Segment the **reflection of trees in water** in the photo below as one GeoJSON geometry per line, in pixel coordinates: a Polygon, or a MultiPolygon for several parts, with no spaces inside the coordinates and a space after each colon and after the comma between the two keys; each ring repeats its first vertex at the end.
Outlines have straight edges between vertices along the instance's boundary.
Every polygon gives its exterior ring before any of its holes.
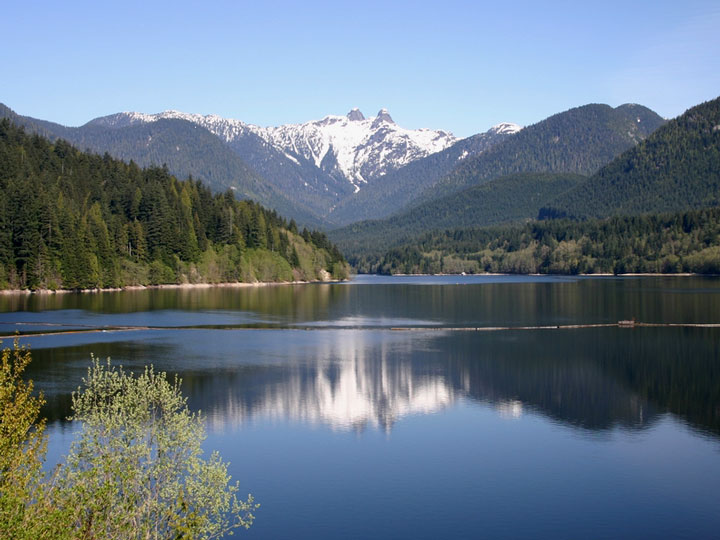
{"type": "Polygon", "coordinates": [[[641,428],[650,424],[662,413],[671,412],[700,430],[720,435],[720,335],[716,329],[650,328],[628,330],[611,328],[564,331],[515,332],[482,336],[470,334],[443,339],[443,349],[449,352],[451,370],[456,386],[462,380],[472,398],[493,403],[520,400],[524,405],[565,423],[591,430],[603,430],[618,425],[628,428],[641,428]]]}
{"type": "Polygon", "coordinates": [[[631,339],[625,344],[622,355],[616,353],[610,343],[604,343],[596,361],[600,369],[625,382],[641,399],[656,403],[662,410],[670,412],[686,420],[691,426],[704,432],[720,435],[720,333],[717,329],[699,328],[676,328],[672,329],[638,329],[631,331],[631,339]]]}
{"type": "Polygon", "coordinates": [[[249,312],[292,319],[312,320],[325,317],[329,305],[342,303],[342,298],[347,295],[349,288],[339,285],[314,285],[274,285],[239,287],[220,287],[177,289],[148,289],[86,293],[0,295],[0,312],[34,312],[54,310],[83,310],[91,313],[120,314],[153,312],[160,310],[180,310],[188,312],[226,311],[239,312],[249,312]]]}
{"type": "MultiPolygon", "coordinates": [[[[311,284],[233,288],[171,289],[134,290],[86,294],[0,295],[0,312],[39,312],[45,310],[83,310],[90,313],[123,314],[176,310],[198,315],[199,320],[207,312],[247,312],[279,323],[374,319],[430,320],[451,326],[518,325],[614,322],[633,317],[645,322],[713,322],[717,314],[717,295],[720,291],[720,281],[707,278],[681,277],[651,277],[639,279],[581,279],[577,281],[510,283],[488,283],[474,286],[412,285],[403,284],[383,285],[311,284]]],[[[123,324],[120,317],[115,323],[123,324]]]]}
{"type": "Polygon", "coordinates": [[[469,397],[498,406],[507,414],[513,415],[510,405],[521,403],[523,410],[529,409],[576,427],[591,430],[607,430],[619,425],[630,428],[642,428],[653,422],[657,414],[656,407],[638,397],[631,387],[602,370],[585,351],[593,348],[592,338],[586,334],[578,341],[576,333],[564,331],[541,331],[537,332],[514,332],[503,335],[481,336],[458,336],[464,343],[447,343],[453,351],[447,367],[456,385],[463,381],[469,397]]]}

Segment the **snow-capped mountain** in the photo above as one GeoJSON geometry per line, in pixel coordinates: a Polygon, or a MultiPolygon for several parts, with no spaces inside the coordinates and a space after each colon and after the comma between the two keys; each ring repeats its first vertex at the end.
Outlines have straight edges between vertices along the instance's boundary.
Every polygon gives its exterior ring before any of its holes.
{"type": "Polygon", "coordinates": [[[445,149],[457,140],[451,133],[441,130],[419,129],[413,130],[400,127],[394,122],[386,109],[381,109],[375,117],[366,118],[358,109],[353,109],[346,116],[329,115],[322,119],[301,124],[291,124],[274,127],[262,127],[214,115],[202,115],[171,111],[154,114],[131,112],[121,113],[94,120],[93,124],[105,127],[125,127],[139,123],[148,123],[163,119],[180,119],[192,122],[205,128],[230,144],[250,134],[256,135],[298,165],[308,162],[335,178],[350,181],[356,192],[366,183],[413,161],[445,149]]]}
{"type": "Polygon", "coordinates": [[[215,115],[203,115],[172,110],[168,110],[160,113],[150,114],[138,112],[123,112],[94,119],[87,124],[109,128],[123,128],[138,124],[155,122],[164,119],[176,119],[188,121],[203,127],[222,139],[227,143],[231,142],[244,135],[253,132],[252,128],[261,129],[238,120],[228,119],[215,115]]]}
{"type": "Polygon", "coordinates": [[[412,130],[403,128],[395,124],[387,110],[382,108],[375,117],[367,118],[356,108],[344,116],[331,115],[319,120],[297,125],[289,125],[261,129],[256,133],[275,146],[284,149],[287,155],[301,156],[327,172],[339,172],[359,190],[362,184],[379,177],[410,162],[446,148],[457,140],[451,133],[439,130],[422,129],[412,130]]]}
{"type": "Polygon", "coordinates": [[[332,210],[331,218],[337,222],[346,224],[367,219],[370,215],[374,219],[386,217],[407,205],[423,191],[437,182],[466,160],[483,153],[518,133],[523,127],[510,123],[502,123],[494,126],[487,131],[457,141],[445,149],[415,160],[397,169],[388,171],[381,179],[370,183],[359,192],[340,201],[332,210]]]}

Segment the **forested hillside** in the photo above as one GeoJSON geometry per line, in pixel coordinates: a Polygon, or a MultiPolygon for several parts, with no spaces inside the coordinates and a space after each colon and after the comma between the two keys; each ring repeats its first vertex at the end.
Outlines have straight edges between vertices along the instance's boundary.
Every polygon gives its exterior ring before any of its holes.
{"type": "Polygon", "coordinates": [[[331,276],[345,278],[348,267],[341,254],[322,233],[304,230],[299,235],[294,222],[288,223],[274,211],[269,211],[254,202],[236,200],[232,192],[215,195],[201,182],[191,180],[179,181],[164,168],[141,168],[112,158],[81,152],[62,139],[52,142],[37,135],[29,135],[5,119],[0,121],[0,288],[88,288],[171,283],[310,280],[331,276]]]}
{"type": "MultiPolygon", "coordinates": [[[[508,137],[475,156],[464,159],[445,177],[424,191],[409,208],[383,220],[359,222],[334,231],[330,234],[348,256],[374,252],[404,243],[429,231],[448,228],[479,227],[536,218],[540,210],[565,192],[584,184],[582,175],[589,175],[653,132],[665,122],[656,113],[640,105],[625,105],[615,108],[605,105],[594,104],[580,107],[555,115],[508,137]]],[[[406,183],[405,194],[397,198],[410,201],[417,196],[406,183]]],[[[424,161],[437,160],[441,154],[427,157],[424,161]]],[[[406,169],[413,169],[418,164],[411,164],[406,169]]]]}
{"type": "Polygon", "coordinates": [[[580,217],[589,216],[601,217],[613,215],[676,211],[720,205],[720,97],[690,109],[677,118],[670,121],[634,148],[628,151],[603,168],[586,183],[559,197],[543,212],[543,216],[563,215],[580,217]]]}
{"type": "Polygon", "coordinates": [[[447,230],[430,233],[380,255],[367,255],[349,259],[359,271],[390,274],[421,273],[480,273],[484,272],[577,274],[582,273],[668,273],[687,272],[720,274],[720,208],[713,208],[682,213],[597,219],[585,221],[559,220],[538,221],[515,226],[447,230]]]}
{"type": "Polygon", "coordinates": [[[549,201],[587,180],[584,176],[570,174],[522,173],[498,178],[478,186],[422,204],[404,213],[386,219],[360,222],[329,233],[332,240],[336,242],[346,256],[350,257],[386,249],[405,242],[428,231],[470,227],[481,227],[531,219],[537,216],[539,209],[549,201]]]}
{"type": "Polygon", "coordinates": [[[636,145],[664,123],[661,117],[646,107],[629,104],[614,108],[607,105],[591,104],[565,111],[524,129],[512,137],[477,156],[466,160],[439,182],[426,190],[419,196],[418,201],[426,201],[486,182],[497,177],[522,172],[572,173],[590,176],[623,152],[636,145]]]}

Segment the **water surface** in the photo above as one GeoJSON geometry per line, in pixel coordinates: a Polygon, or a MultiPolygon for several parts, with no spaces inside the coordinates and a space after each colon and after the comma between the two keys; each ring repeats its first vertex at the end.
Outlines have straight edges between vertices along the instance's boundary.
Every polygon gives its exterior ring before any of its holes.
{"type": "Polygon", "coordinates": [[[63,419],[69,414],[69,396],[85,375],[91,353],[135,369],[152,362],[158,369],[181,374],[191,407],[205,411],[209,435],[205,446],[232,462],[231,473],[262,505],[248,538],[714,538],[720,526],[720,330],[712,328],[605,328],[482,332],[450,330],[456,328],[610,323],[633,317],[642,322],[720,323],[720,280],[709,278],[574,278],[495,276],[381,278],[368,276],[347,284],[321,284],[232,289],[160,290],[33,296],[0,296],[0,333],[106,329],[100,332],[45,335],[22,339],[34,349],[31,375],[48,396],[50,459],[57,459],[72,438],[72,426],[63,419]]]}

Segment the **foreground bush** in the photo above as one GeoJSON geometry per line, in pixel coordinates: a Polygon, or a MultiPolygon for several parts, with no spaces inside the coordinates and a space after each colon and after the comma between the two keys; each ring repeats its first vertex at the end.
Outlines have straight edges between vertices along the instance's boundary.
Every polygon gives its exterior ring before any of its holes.
{"type": "Polygon", "coordinates": [[[45,451],[42,424],[36,422],[42,398],[32,398],[32,385],[24,383],[19,376],[29,361],[29,353],[16,347],[15,351],[3,351],[0,403],[4,412],[0,445],[0,538],[142,539],[204,539],[219,538],[237,528],[250,526],[254,519],[253,512],[257,507],[250,495],[245,501],[237,499],[238,483],[231,484],[226,465],[216,453],[203,460],[201,445],[205,435],[202,417],[188,410],[177,377],[171,384],[163,373],[156,373],[151,367],[136,376],[94,359],[83,387],[73,394],[73,420],[82,427],[65,460],[50,478],[42,478],[40,473],[45,451]]]}
{"type": "Polygon", "coordinates": [[[46,439],[43,434],[44,422],[38,422],[39,409],[44,403],[42,396],[33,395],[33,382],[26,383],[22,377],[25,370],[31,359],[29,351],[16,346],[14,350],[6,349],[2,351],[0,369],[0,538],[22,538],[32,532],[29,524],[36,521],[31,514],[38,508],[41,492],[42,462],[46,449],[46,439]]]}

